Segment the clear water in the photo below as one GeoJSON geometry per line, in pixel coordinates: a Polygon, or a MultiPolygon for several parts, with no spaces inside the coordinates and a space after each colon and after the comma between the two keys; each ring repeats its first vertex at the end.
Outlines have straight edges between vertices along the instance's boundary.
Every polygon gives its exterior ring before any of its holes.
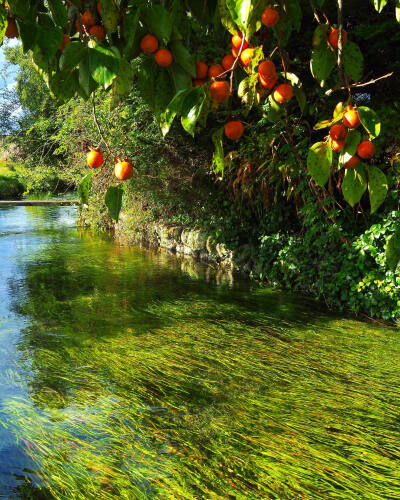
{"type": "Polygon", "coordinates": [[[250,284],[173,257],[137,249],[122,248],[74,228],[75,209],[68,207],[0,207],[0,498],[115,499],[256,499],[260,498],[351,499],[400,499],[400,331],[329,315],[301,297],[255,287],[250,284]]]}

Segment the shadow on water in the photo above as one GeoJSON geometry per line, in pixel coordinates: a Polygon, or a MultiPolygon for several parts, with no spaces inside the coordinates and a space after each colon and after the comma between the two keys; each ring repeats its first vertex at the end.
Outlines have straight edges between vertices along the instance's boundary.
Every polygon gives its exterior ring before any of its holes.
{"type": "MultiPolygon", "coordinates": [[[[0,213],[0,254],[8,257],[0,262],[0,313],[0,430],[0,438],[8,439],[15,458],[7,473],[7,465],[0,468],[0,487],[3,481],[7,498],[107,499],[318,498],[400,498],[400,473],[399,416],[400,384],[398,331],[328,315],[309,300],[256,286],[164,254],[123,247],[71,228],[71,210],[36,208],[32,211],[0,213]]],[[[6,459],[0,445],[0,459],[6,459]]]]}

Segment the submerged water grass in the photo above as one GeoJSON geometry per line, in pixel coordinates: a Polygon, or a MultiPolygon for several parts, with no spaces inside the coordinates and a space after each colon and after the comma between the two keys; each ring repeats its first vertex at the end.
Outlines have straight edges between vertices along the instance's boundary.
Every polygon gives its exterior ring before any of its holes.
{"type": "MultiPolygon", "coordinates": [[[[17,367],[7,375],[9,384],[24,383],[27,392],[18,397],[12,395],[3,402],[0,418],[34,462],[35,476],[40,477],[42,495],[58,499],[256,499],[260,498],[355,499],[400,498],[400,471],[399,416],[400,387],[398,331],[324,315],[308,302],[267,290],[251,290],[246,283],[226,287],[190,277],[178,268],[178,261],[139,250],[119,248],[88,236],[54,229],[34,232],[40,243],[36,254],[20,254],[19,269],[20,280],[9,282],[15,313],[25,321],[17,345],[17,367]]],[[[39,498],[38,489],[32,498],[39,498]]]]}

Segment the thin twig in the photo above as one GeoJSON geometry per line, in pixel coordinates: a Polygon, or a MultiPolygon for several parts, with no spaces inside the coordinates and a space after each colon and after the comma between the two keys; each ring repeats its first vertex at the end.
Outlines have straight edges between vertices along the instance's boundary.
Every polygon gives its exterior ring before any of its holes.
{"type": "Polygon", "coordinates": [[[112,156],[111,148],[109,146],[103,135],[101,128],[97,119],[95,105],[95,93],[93,90],[92,95],[92,104],[93,120],[96,126],[100,136],[107,148],[109,156],[112,156]]]}
{"type": "Polygon", "coordinates": [[[338,86],[328,90],[324,93],[328,96],[337,91],[345,90],[349,88],[351,89],[354,88],[358,88],[368,86],[373,84],[381,80],[391,77],[394,73],[395,72],[392,72],[377,78],[364,83],[358,83],[352,84],[348,86],[338,86]]]}
{"type": "Polygon", "coordinates": [[[318,24],[322,24],[322,21],[318,14],[317,10],[313,1],[314,0],[309,0],[310,5],[313,11],[314,15],[315,18],[318,23],[318,24]]]}

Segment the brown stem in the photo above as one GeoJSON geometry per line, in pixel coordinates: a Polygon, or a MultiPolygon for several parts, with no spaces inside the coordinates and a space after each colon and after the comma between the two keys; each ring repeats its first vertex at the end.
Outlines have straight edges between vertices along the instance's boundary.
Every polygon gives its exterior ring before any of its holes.
{"type": "Polygon", "coordinates": [[[318,14],[317,10],[313,1],[314,0],[309,0],[310,5],[313,11],[314,16],[318,24],[322,24],[322,21],[318,14]]]}
{"type": "Polygon", "coordinates": [[[363,87],[371,85],[379,81],[390,77],[393,76],[394,72],[390,72],[390,73],[364,83],[357,83],[346,86],[337,86],[325,92],[326,95],[328,96],[335,92],[335,91],[339,91],[348,89],[363,87]]]}
{"type": "Polygon", "coordinates": [[[106,146],[109,156],[112,156],[111,148],[109,146],[106,140],[105,139],[100,126],[96,115],[95,100],[95,93],[93,90],[92,95],[92,105],[93,119],[94,123],[96,126],[99,134],[102,140],[106,146]]]}

